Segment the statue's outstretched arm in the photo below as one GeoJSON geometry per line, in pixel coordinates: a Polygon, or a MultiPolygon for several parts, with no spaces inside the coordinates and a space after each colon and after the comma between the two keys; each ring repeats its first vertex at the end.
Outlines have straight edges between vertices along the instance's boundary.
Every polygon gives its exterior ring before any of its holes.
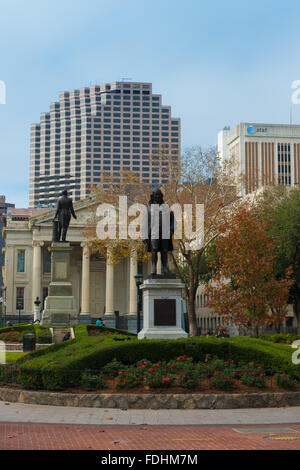
{"type": "Polygon", "coordinates": [[[70,206],[71,213],[73,217],[73,218],[77,219],[77,217],[74,210],[72,201],[71,204],[71,208],[70,206]]]}

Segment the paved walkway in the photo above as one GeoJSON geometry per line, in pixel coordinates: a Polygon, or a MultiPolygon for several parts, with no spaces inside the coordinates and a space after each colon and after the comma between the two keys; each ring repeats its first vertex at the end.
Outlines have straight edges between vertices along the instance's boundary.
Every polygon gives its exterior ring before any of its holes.
{"type": "Polygon", "coordinates": [[[270,408],[261,409],[207,410],[134,410],[92,408],[80,407],[68,407],[0,402],[0,422],[23,423],[74,424],[105,425],[212,425],[257,424],[284,424],[289,423],[296,424],[300,424],[300,407],[270,408]]]}
{"type": "Polygon", "coordinates": [[[89,450],[154,450],[249,449],[300,449],[300,407],[259,409],[227,410],[131,410],[61,407],[33,405],[0,402],[0,450],[89,450]]]}

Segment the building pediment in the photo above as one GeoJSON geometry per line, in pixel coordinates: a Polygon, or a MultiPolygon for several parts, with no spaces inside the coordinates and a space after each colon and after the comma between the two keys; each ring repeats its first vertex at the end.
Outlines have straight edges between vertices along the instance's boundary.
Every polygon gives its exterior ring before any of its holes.
{"type": "MultiPolygon", "coordinates": [[[[71,218],[71,225],[74,226],[84,227],[86,225],[86,221],[91,217],[91,212],[97,204],[94,198],[89,198],[82,200],[78,201],[73,204],[74,209],[77,219],[71,218]]],[[[35,227],[47,227],[52,226],[53,218],[57,209],[53,208],[48,211],[38,215],[29,218],[29,228],[31,229],[35,227]]]]}

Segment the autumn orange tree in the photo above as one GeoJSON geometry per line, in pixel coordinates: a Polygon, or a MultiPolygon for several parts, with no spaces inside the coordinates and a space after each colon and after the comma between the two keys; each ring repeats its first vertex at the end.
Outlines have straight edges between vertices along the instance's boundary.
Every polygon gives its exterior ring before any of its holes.
{"type": "Polygon", "coordinates": [[[278,245],[273,236],[267,231],[265,222],[260,219],[248,203],[241,203],[235,210],[228,214],[227,222],[220,225],[221,236],[216,242],[216,249],[217,259],[215,268],[217,273],[213,276],[212,281],[205,287],[205,292],[208,296],[207,306],[211,308],[228,322],[236,324],[241,327],[250,326],[254,327],[256,336],[258,336],[260,327],[274,323],[278,328],[285,317],[290,288],[294,281],[290,278],[292,270],[287,269],[285,277],[277,279],[274,269],[278,245]]]}
{"type": "MultiPolygon", "coordinates": [[[[159,173],[168,174],[168,182],[161,187],[165,202],[173,209],[176,205],[175,217],[177,221],[177,228],[173,242],[174,250],[170,255],[171,268],[182,281],[184,285],[184,296],[187,302],[189,331],[192,336],[197,334],[197,326],[195,304],[195,298],[201,275],[201,267],[206,253],[220,233],[218,228],[224,217],[224,209],[237,199],[235,181],[235,174],[232,170],[231,163],[220,165],[218,156],[214,148],[203,152],[200,147],[193,147],[185,152],[181,157],[180,166],[164,151],[157,152],[150,160],[150,168],[156,168],[159,173]],[[202,207],[204,216],[204,225],[199,228],[196,209],[197,205],[202,207]],[[185,211],[189,206],[189,231],[185,211]]],[[[100,239],[97,235],[97,225],[99,218],[97,214],[97,205],[105,203],[118,211],[119,197],[126,195],[128,200],[128,204],[147,204],[152,189],[149,184],[142,182],[134,173],[118,174],[118,185],[110,175],[106,175],[102,185],[94,188],[92,197],[95,203],[92,207],[91,215],[85,230],[85,235],[89,242],[91,250],[107,257],[108,252],[112,263],[117,262],[134,251],[138,259],[145,261],[149,256],[145,251],[145,247],[141,240],[128,237],[119,238],[120,233],[125,234],[118,216],[116,234],[114,239],[100,239]]],[[[133,212],[127,214],[127,224],[135,224],[137,232],[141,222],[141,214],[133,212]]]]}

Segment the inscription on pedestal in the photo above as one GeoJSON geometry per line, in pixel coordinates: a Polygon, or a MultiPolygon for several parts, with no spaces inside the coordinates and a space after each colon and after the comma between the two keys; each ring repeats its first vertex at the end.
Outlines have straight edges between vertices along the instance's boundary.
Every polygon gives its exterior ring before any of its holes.
{"type": "Polygon", "coordinates": [[[60,280],[66,280],[67,278],[67,262],[63,261],[56,261],[54,265],[55,271],[54,273],[55,279],[60,280]]]}
{"type": "Polygon", "coordinates": [[[154,326],[176,326],[176,299],[154,299],[154,326]]]}
{"type": "Polygon", "coordinates": [[[57,323],[68,324],[70,320],[70,316],[69,314],[55,313],[57,314],[53,315],[53,318],[55,318],[55,323],[57,323]]]}

